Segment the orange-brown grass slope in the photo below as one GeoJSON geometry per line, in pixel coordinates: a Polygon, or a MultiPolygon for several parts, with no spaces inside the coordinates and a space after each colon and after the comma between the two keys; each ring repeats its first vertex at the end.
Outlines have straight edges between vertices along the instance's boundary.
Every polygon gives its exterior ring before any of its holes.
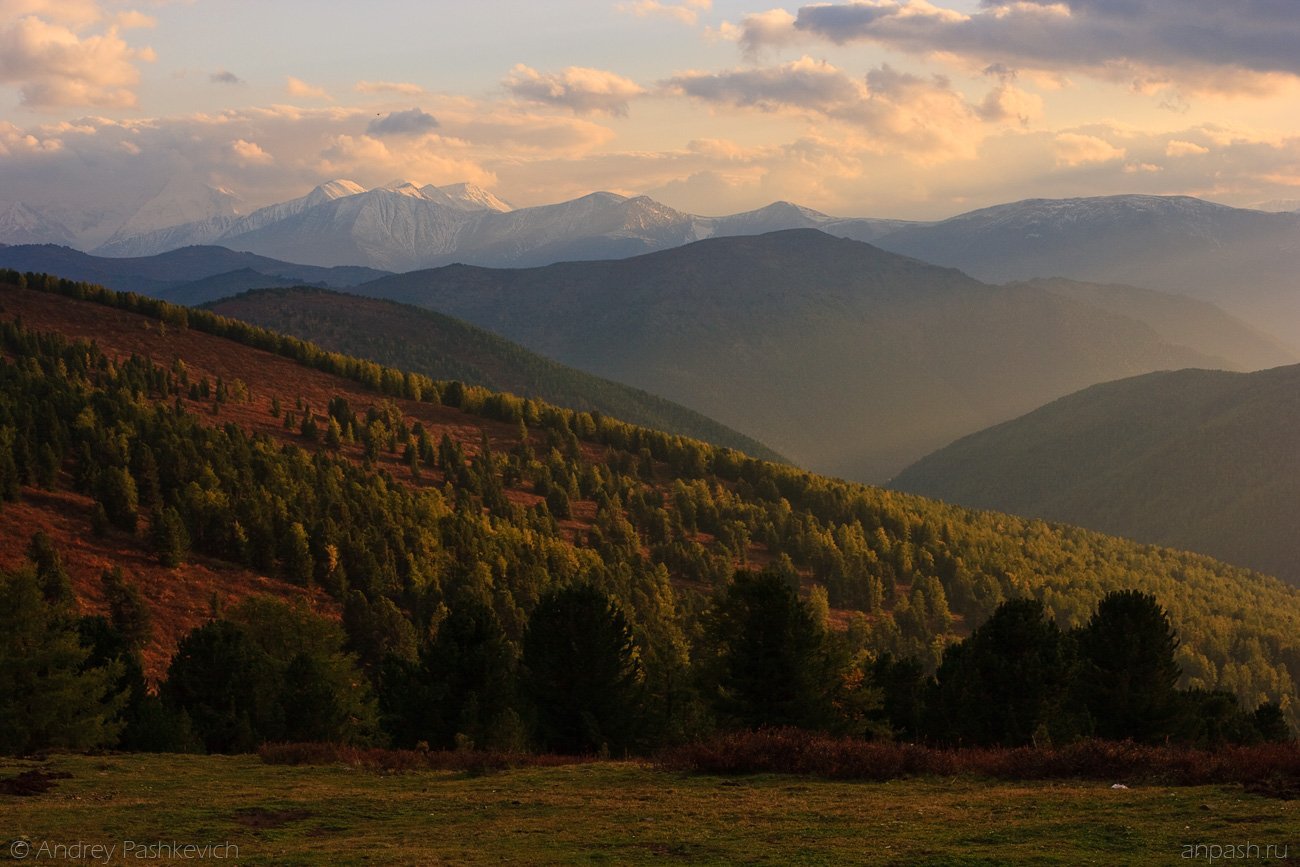
{"type": "MultiPolygon", "coordinates": [[[[246,385],[248,400],[224,402],[216,415],[211,401],[181,400],[202,422],[214,425],[234,424],[313,451],[324,447],[283,426],[283,419],[272,414],[273,398],[300,418],[299,401],[308,406],[323,430],[330,398],[344,397],[353,411],[363,414],[372,406],[395,405],[411,424],[419,420],[437,442],[445,433],[471,456],[477,454],[484,433],[494,451],[506,451],[518,443],[518,427],[441,405],[384,396],[350,380],[302,365],[288,358],[199,331],[166,325],[147,316],[55,294],[5,285],[0,288],[0,318],[20,318],[27,327],[92,340],[110,357],[142,356],[165,368],[178,359],[185,363],[191,382],[205,378],[246,385]]],[[[62,492],[55,496],[25,490],[26,505],[0,517],[6,536],[17,534],[0,545],[0,566],[16,565],[31,534],[42,527],[38,513],[65,554],[82,605],[88,612],[101,613],[99,574],[106,565],[118,563],[139,582],[155,610],[155,642],[146,655],[153,675],[160,673],[181,635],[208,617],[213,596],[235,600],[256,591],[300,599],[304,590],[218,561],[200,559],[172,571],[159,566],[140,539],[147,538],[145,527],[133,538],[123,534],[96,541],[90,535],[90,499],[62,492]]],[[[441,485],[444,479],[434,467],[426,468],[414,479],[397,453],[382,452],[375,466],[407,486],[441,485]]],[[[579,539],[594,521],[596,505],[593,501],[574,501],[571,518],[558,522],[571,541],[579,539]]],[[[750,566],[763,566],[771,559],[765,546],[755,541],[746,556],[750,566]]],[[[542,498],[516,487],[506,492],[510,500],[530,506],[542,498]]],[[[604,457],[601,447],[582,442],[583,457],[596,463],[604,457]]],[[[361,464],[361,447],[344,445],[339,454],[361,464]]],[[[832,626],[846,625],[848,612],[831,611],[832,626]]],[[[319,607],[335,611],[327,597],[318,592],[311,595],[319,607]]]]}
{"type": "MultiPolygon", "coordinates": [[[[181,358],[193,382],[203,378],[243,382],[248,388],[248,401],[225,403],[214,416],[211,402],[182,400],[200,421],[217,426],[229,423],[310,449],[322,448],[285,427],[271,411],[273,397],[291,411],[301,399],[323,425],[330,398],[343,397],[360,414],[382,402],[395,403],[410,422],[421,421],[436,440],[446,433],[470,454],[476,454],[485,432],[493,449],[508,449],[518,441],[517,428],[497,421],[475,417],[454,408],[383,397],[358,384],[227,339],[187,329],[169,328],[148,317],[88,302],[8,285],[0,291],[0,318],[19,318],[27,327],[92,340],[110,357],[143,356],[164,367],[181,358]]],[[[11,569],[24,565],[28,542],[38,529],[49,534],[62,554],[83,614],[107,614],[100,575],[116,564],[139,587],[149,605],[153,620],[152,639],[143,654],[147,677],[160,679],[181,637],[210,618],[215,607],[227,607],[255,594],[302,601],[330,617],[338,614],[338,605],[320,590],[310,590],[215,559],[196,556],[177,568],[163,567],[149,549],[147,520],[134,535],[116,531],[99,538],[91,532],[92,499],[62,488],[54,492],[24,487],[22,500],[0,510],[0,568],[11,569]]],[[[377,463],[405,485],[438,485],[443,480],[433,467],[422,471],[419,481],[413,478],[397,454],[382,453],[377,463]]],[[[573,518],[559,522],[571,538],[589,526],[595,515],[595,503],[582,501],[573,503],[573,518]]],[[[509,498],[528,506],[541,499],[529,491],[509,490],[509,498]]],[[[344,446],[342,454],[360,463],[360,446],[344,446]]],[[[600,456],[597,447],[583,444],[592,460],[600,456]]]]}

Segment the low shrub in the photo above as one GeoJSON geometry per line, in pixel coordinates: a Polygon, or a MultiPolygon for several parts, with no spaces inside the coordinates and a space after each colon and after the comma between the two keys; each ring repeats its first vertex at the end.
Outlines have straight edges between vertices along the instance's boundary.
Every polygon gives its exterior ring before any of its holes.
{"type": "Polygon", "coordinates": [[[658,755],[658,766],[669,770],[724,775],[771,773],[879,781],[913,776],[982,777],[1007,780],[1056,779],[1090,779],[1116,782],[1185,785],[1233,783],[1254,784],[1270,781],[1291,788],[1300,783],[1300,745],[1293,743],[1226,747],[1212,751],[1173,746],[1148,746],[1126,741],[1085,740],[1061,747],[973,748],[938,748],[908,743],[857,740],[786,728],[728,733],[705,740],[669,749],[658,755]]]}

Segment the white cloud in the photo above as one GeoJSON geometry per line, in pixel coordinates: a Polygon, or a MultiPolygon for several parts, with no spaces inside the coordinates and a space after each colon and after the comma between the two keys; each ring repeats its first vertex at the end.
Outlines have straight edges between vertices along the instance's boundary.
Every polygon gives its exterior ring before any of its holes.
{"type": "Polygon", "coordinates": [[[236,139],[230,143],[229,147],[236,164],[241,166],[254,165],[266,165],[273,162],[272,156],[261,148],[257,143],[240,139],[236,139]]]}
{"type": "Polygon", "coordinates": [[[654,16],[668,17],[689,25],[695,24],[702,12],[706,12],[712,7],[712,0],[678,0],[678,2],[663,2],[663,0],[633,0],[633,2],[619,3],[618,8],[622,11],[630,13],[639,17],[654,16]]]}
{"type": "Polygon", "coordinates": [[[942,76],[921,77],[884,65],[870,71],[864,79],[855,79],[828,62],[806,57],[777,66],[710,72],[686,72],[660,83],[666,93],[688,96],[711,105],[783,113],[815,119],[829,119],[850,126],[862,137],[862,146],[876,152],[889,152],[920,162],[972,156],[989,123],[1013,122],[1023,124],[1041,113],[1041,100],[1006,83],[993,90],[980,105],[972,105],[942,76]]]}
{"type": "Polygon", "coordinates": [[[1189,141],[1175,139],[1169,141],[1165,149],[1165,154],[1170,157],[1178,157],[1209,154],[1209,148],[1189,141]]]}
{"type": "MultiPolygon", "coordinates": [[[[71,14],[55,16],[50,20],[31,14],[0,24],[0,82],[18,85],[24,106],[47,109],[69,106],[127,107],[136,105],[135,86],[140,78],[136,63],[152,61],[155,55],[150,48],[132,48],[120,37],[118,25],[111,25],[98,34],[83,31],[89,12],[82,4],[71,4],[71,14]]],[[[9,5],[43,7],[38,2],[9,5]]]]}
{"type": "Polygon", "coordinates": [[[288,76],[286,80],[286,91],[290,96],[327,101],[333,101],[333,98],[324,88],[312,85],[296,77],[288,76]]]}
{"type": "Polygon", "coordinates": [[[408,96],[419,96],[425,93],[424,88],[417,84],[406,82],[368,81],[358,81],[354,88],[356,92],[369,94],[380,93],[393,93],[408,96]]]}
{"type": "Polygon", "coordinates": [[[1097,136],[1064,132],[1056,135],[1053,141],[1053,149],[1058,166],[1075,167],[1092,163],[1103,163],[1124,158],[1126,151],[1097,136]]]}
{"type": "Polygon", "coordinates": [[[518,98],[538,103],[564,107],[576,113],[604,113],[614,115],[627,115],[630,100],[645,93],[645,89],[633,81],[610,71],[583,67],[568,67],[557,73],[541,73],[523,64],[517,64],[504,81],[505,89],[518,98]]]}

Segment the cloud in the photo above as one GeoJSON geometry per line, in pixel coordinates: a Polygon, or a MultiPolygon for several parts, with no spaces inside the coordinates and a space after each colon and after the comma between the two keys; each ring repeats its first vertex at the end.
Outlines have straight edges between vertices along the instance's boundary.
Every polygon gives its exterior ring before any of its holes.
{"type": "MultiPolygon", "coordinates": [[[[17,84],[23,105],[41,110],[69,106],[132,107],[137,103],[134,88],[140,78],[135,63],[152,61],[155,55],[150,48],[132,48],[120,37],[118,26],[112,25],[97,33],[84,32],[85,21],[93,20],[87,5],[72,3],[68,14],[53,15],[51,20],[29,14],[0,25],[0,83],[17,84]]],[[[47,3],[7,3],[11,7],[36,7],[39,11],[48,12],[47,3]]]]}
{"type": "Polygon", "coordinates": [[[237,165],[245,166],[250,165],[265,165],[273,162],[272,156],[261,148],[258,144],[242,139],[236,139],[230,143],[230,150],[237,165]]]}
{"type": "Polygon", "coordinates": [[[816,119],[827,119],[849,125],[867,137],[864,147],[881,152],[890,150],[916,162],[972,156],[987,123],[1013,122],[1022,124],[1041,113],[1041,100],[1006,83],[992,90],[980,105],[972,105],[942,76],[921,77],[884,65],[871,71],[862,79],[855,79],[828,62],[806,57],[777,66],[713,72],[686,72],[660,83],[663,92],[687,96],[712,105],[784,113],[816,119]]]}
{"type": "Polygon", "coordinates": [[[1173,157],[1178,157],[1209,154],[1209,148],[1192,142],[1174,139],[1169,141],[1165,149],[1166,156],[1173,157]]]}
{"type": "Polygon", "coordinates": [[[795,28],[796,17],[787,11],[779,8],[746,16],[738,26],[725,21],[718,30],[721,36],[738,42],[746,54],[752,57],[756,56],[765,48],[781,47],[797,41],[802,37],[795,28]]]}
{"type": "Polygon", "coordinates": [[[118,13],[113,19],[114,25],[120,29],[150,29],[156,27],[156,20],[152,17],[136,10],[127,10],[118,13]]]}
{"type": "Polygon", "coordinates": [[[424,88],[417,84],[406,82],[369,81],[358,81],[354,88],[356,92],[369,94],[378,93],[393,93],[410,96],[419,96],[425,93],[424,88]]]}
{"type": "Polygon", "coordinates": [[[806,57],[775,67],[714,72],[687,72],[673,77],[660,84],[670,92],[691,97],[707,102],[772,111],[783,109],[814,110],[828,112],[866,97],[866,89],[830,63],[806,57]]]}
{"type": "Polygon", "coordinates": [[[435,117],[418,108],[412,108],[405,111],[394,112],[372,121],[367,126],[367,133],[381,137],[388,136],[417,135],[429,132],[439,127],[439,123],[435,117]]]}
{"type": "Polygon", "coordinates": [[[232,72],[223,69],[209,74],[209,80],[213,83],[236,85],[245,84],[244,80],[232,72]]]}
{"type": "Polygon", "coordinates": [[[29,15],[80,29],[101,21],[104,16],[98,0],[0,0],[0,20],[16,20],[29,15]]]}
{"type": "Polygon", "coordinates": [[[297,97],[329,101],[333,101],[333,97],[323,88],[309,84],[302,80],[289,75],[286,80],[286,90],[289,95],[297,97]]]}
{"type": "Polygon", "coordinates": [[[1102,163],[1124,158],[1126,151],[1097,136],[1074,133],[1059,133],[1054,137],[1053,148],[1058,166],[1075,167],[1092,163],[1102,163]]]}
{"type": "Polygon", "coordinates": [[[617,9],[642,17],[658,15],[672,18],[685,24],[692,25],[697,22],[700,14],[709,10],[712,5],[712,0],[678,0],[678,2],[663,2],[663,0],[633,0],[633,2],[620,3],[617,9]]]}
{"type": "Polygon", "coordinates": [[[568,108],[575,113],[603,113],[622,116],[627,114],[630,100],[645,93],[645,89],[631,80],[608,71],[582,67],[568,67],[558,73],[541,73],[523,64],[517,64],[504,81],[505,88],[515,97],[529,101],[568,108]]]}
{"type": "Polygon", "coordinates": [[[1300,76],[1300,16],[1289,0],[1140,0],[984,0],[978,12],[967,14],[919,0],[870,0],[862,2],[802,6],[793,17],[778,10],[747,17],[735,30],[737,40],[748,51],[787,44],[802,37],[842,44],[866,41],[917,54],[946,53],[984,63],[1039,70],[1077,71],[1151,90],[1173,83],[1196,90],[1230,92],[1269,89],[1272,75],[1300,76]]]}

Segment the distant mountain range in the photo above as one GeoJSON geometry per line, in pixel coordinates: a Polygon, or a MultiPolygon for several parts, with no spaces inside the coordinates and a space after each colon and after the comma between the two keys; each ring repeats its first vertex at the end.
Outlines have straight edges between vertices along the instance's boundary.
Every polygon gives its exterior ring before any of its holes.
{"type": "Polygon", "coordinates": [[[176,303],[194,305],[255,288],[302,285],[344,288],[384,276],[387,272],[352,266],[323,267],[290,263],[216,246],[193,246],[145,257],[115,258],[90,255],[65,246],[43,245],[0,246],[0,266],[24,272],[50,273],[69,279],[95,283],[120,291],[129,291],[161,297],[176,303]]]}
{"type": "MultiPolygon", "coordinates": [[[[705,239],[810,227],[941,265],[960,268],[980,280],[998,282],[1054,277],[1140,286],[1210,300],[1300,346],[1300,213],[1234,208],[1188,197],[1130,195],[1065,199],[1033,199],[976,210],[935,223],[833,217],[786,201],[730,216],[708,217],[684,213],[646,197],[600,192],[562,203],[518,209],[475,185],[422,186],[399,180],[370,190],[344,178],[324,183],[303,197],[237,216],[230,193],[191,182],[173,184],[157,193],[92,252],[113,257],[144,257],[188,246],[218,245],[283,261],[404,271],[456,263],[525,268],[562,261],[624,258],[705,239]],[[167,218],[195,214],[207,215],[171,224],[167,218]]],[[[69,228],[69,221],[103,226],[105,216],[84,217],[18,202],[0,203],[0,244],[46,242],[76,247],[92,236],[69,228]]]]}
{"type": "Polygon", "coordinates": [[[214,312],[314,342],[325,348],[444,380],[453,380],[542,400],[574,410],[598,412],[625,421],[733,448],[762,459],[785,460],[767,447],[696,412],[651,394],[559,364],[487,331],[440,313],[393,302],[300,287],[251,291],[207,305],[214,312]]]}
{"type": "Polygon", "coordinates": [[[1197,366],[1240,368],[1295,360],[1216,308],[1167,294],[1113,287],[982,284],[966,275],[817,231],[794,230],[755,236],[712,239],[625,260],[565,263],[530,269],[492,269],[458,265],[382,278],[352,291],[424,306],[472,322],[558,361],[665,396],[752,435],[810,469],[859,480],[884,481],[916,458],[961,436],[1093,383],[1153,370],[1197,366]],[[1220,335],[1205,348],[1180,343],[1199,332],[1220,335]]]}
{"type": "Polygon", "coordinates": [[[960,269],[980,279],[999,282],[1044,277],[1063,277],[1089,281],[1126,283],[1210,300],[1300,346],[1300,213],[1273,213],[1228,207],[1193,198],[1130,195],[1056,200],[1035,199],[973,211],[933,224],[905,227],[875,242],[889,250],[960,269]]]}
{"type": "Polygon", "coordinates": [[[498,266],[527,266],[559,261],[618,258],[680,245],[706,237],[752,234],[787,228],[815,228],[867,241],[909,224],[902,220],[842,220],[785,202],[728,217],[703,217],[682,213],[645,197],[627,197],[603,191],[554,205],[517,209],[470,183],[441,187],[397,181],[368,191],[347,179],[323,184],[302,198],[260,209],[244,217],[222,216],[145,233],[119,234],[93,252],[107,256],[145,256],[184,246],[215,244],[285,260],[327,265],[364,265],[396,272],[456,262],[498,266]]]}
{"type": "Polygon", "coordinates": [[[1155,373],[1089,387],[1008,422],[966,437],[908,467],[893,480],[892,487],[959,504],[1066,522],[1141,541],[1201,552],[1300,584],[1300,453],[1295,432],[1300,429],[1300,364],[1247,374],[1200,370],[1155,373]]]}

